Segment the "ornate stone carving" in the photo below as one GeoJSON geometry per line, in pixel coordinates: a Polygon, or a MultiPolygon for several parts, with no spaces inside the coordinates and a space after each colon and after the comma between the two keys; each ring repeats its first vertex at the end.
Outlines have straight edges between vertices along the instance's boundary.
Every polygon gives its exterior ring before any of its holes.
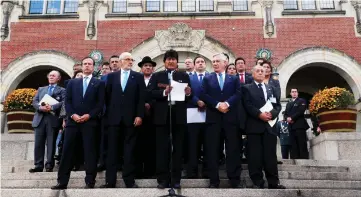
{"type": "Polygon", "coordinates": [[[205,32],[205,30],[194,30],[186,24],[184,23],[177,23],[166,30],[155,31],[155,38],[158,42],[158,44],[161,50],[164,51],[168,50],[172,48],[187,48],[191,51],[199,51],[204,42],[205,32]]]}
{"type": "Polygon", "coordinates": [[[359,34],[361,34],[361,2],[357,1],[351,1],[351,3],[353,6],[356,12],[356,29],[359,34]]]}
{"type": "Polygon", "coordinates": [[[96,32],[95,21],[95,17],[96,9],[100,1],[96,0],[90,0],[83,2],[88,4],[89,14],[89,23],[87,29],[87,36],[91,39],[95,36],[96,32]]]}
{"type": "Polygon", "coordinates": [[[15,4],[17,4],[13,1],[2,1],[1,3],[3,14],[3,20],[1,28],[1,39],[4,40],[8,37],[9,31],[9,24],[8,26],[10,16],[15,4]]]}
{"type": "Polygon", "coordinates": [[[274,33],[274,25],[272,21],[272,16],[271,12],[272,10],[273,0],[265,0],[267,1],[263,1],[263,6],[265,7],[266,15],[266,19],[265,30],[268,36],[271,37],[274,33]]]}

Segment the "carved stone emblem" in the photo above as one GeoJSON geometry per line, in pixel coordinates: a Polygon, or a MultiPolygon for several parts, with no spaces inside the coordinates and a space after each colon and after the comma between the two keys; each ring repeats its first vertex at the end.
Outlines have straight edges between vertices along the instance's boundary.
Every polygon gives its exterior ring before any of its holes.
{"type": "Polygon", "coordinates": [[[188,48],[188,50],[193,51],[199,51],[202,45],[203,45],[205,34],[205,30],[194,30],[186,24],[184,23],[176,23],[167,30],[160,30],[155,32],[155,38],[158,42],[158,44],[161,50],[165,51],[170,49],[183,48],[188,48]]]}

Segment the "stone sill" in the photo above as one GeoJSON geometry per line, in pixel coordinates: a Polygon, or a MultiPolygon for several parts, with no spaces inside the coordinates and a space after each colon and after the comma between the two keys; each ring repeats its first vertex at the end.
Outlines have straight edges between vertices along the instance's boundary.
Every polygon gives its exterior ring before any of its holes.
{"type": "Polygon", "coordinates": [[[316,137],[310,140],[310,145],[313,146],[326,141],[361,141],[361,133],[359,128],[357,128],[356,132],[327,132],[323,133],[316,137]]]}
{"type": "Polygon", "coordinates": [[[201,12],[193,13],[195,12],[183,13],[161,13],[157,12],[141,13],[116,13],[106,14],[105,17],[108,18],[127,17],[172,17],[191,16],[255,16],[255,12],[251,12],[245,11],[247,12],[201,12]]]}
{"type": "Polygon", "coordinates": [[[36,14],[32,15],[25,15],[19,16],[19,19],[69,19],[73,18],[78,19],[79,17],[79,15],[77,14],[60,14],[52,15],[46,14],[48,15],[38,14],[34,15],[36,14]]]}
{"type": "Polygon", "coordinates": [[[290,15],[345,15],[346,13],[346,11],[338,10],[285,10],[287,11],[283,11],[282,14],[283,16],[290,15]]]}

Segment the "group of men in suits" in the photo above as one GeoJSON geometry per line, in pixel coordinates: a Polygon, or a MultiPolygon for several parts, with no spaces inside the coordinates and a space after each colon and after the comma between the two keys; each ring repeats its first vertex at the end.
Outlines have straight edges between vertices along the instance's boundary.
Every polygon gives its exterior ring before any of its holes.
{"type": "MultiPolygon", "coordinates": [[[[123,179],[127,188],[137,188],[135,181],[138,172],[147,173],[150,178],[155,171],[159,189],[170,187],[180,188],[184,150],[187,150],[187,174],[189,178],[198,178],[198,160],[200,152],[200,143],[203,143],[204,165],[206,172],[205,176],[210,179],[210,188],[218,188],[220,182],[218,174],[221,144],[219,139],[222,134],[225,139],[226,165],[229,183],[232,188],[241,188],[240,178],[241,170],[240,148],[242,144],[241,134],[248,134],[248,144],[249,172],[255,188],[264,188],[264,183],[262,169],[265,170],[269,188],[284,189],[279,183],[277,166],[276,149],[276,136],[268,122],[276,118],[280,111],[280,102],[278,97],[274,98],[275,92],[274,88],[263,83],[264,77],[264,68],[258,65],[253,68],[251,77],[244,72],[245,64],[244,59],[239,58],[235,61],[239,74],[235,76],[226,74],[227,58],[223,53],[214,55],[212,61],[214,72],[206,73],[206,59],[200,56],[193,59],[194,71],[190,74],[178,70],[178,52],[169,49],[165,54],[163,59],[165,70],[153,73],[156,64],[148,57],[143,58],[139,65],[143,74],[131,70],[134,60],[130,53],[122,53],[119,58],[121,65],[118,70],[109,73],[103,81],[92,76],[94,69],[94,60],[88,57],[82,60],[83,78],[73,79],[69,81],[66,89],[52,90],[51,95],[64,100],[67,117],[66,130],[64,140],[63,155],[60,162],[58,177],[58,184],[51,189],[66,189],[68,184],[74,158],[75,136],[81,134],[83,142],[86,177],[85,178],[86,188],[94,188],[97,171],[96,133],[101,120],[105,126],[107,150],[106,160],[106,180],[104,188],[116,188],[117,164],[123,151],[123,179]],[[181,83],[187,83],[184,93],[184,101],[169,101],[172,95],[171,80],[181,83]],[[205,122],[187,124],[187,112],[188,108],[196,108],[206,114],[205,122]],[[261,112],[260,108],[268,101],[272,103],[273,109],[268,112],[261,112]],[[184,141],[187,141],[187,149],[184,149],[184,141]]],[[[37,106],[40,113],[44,111],[43,118],[53,114],[44,114],[50,110],[56,110],[56,106],[37,106]]],[[[44,131],[39,136],[38,145],[44,141],[44,131]]],[[[43,94],[51,89],[46,87],[37,94],[43,94]]],[[[41,121],[40,127],[47,127],[47,121],[41,121]]],[[[43,161],[38,160],[39,170],[43,161]]]]}

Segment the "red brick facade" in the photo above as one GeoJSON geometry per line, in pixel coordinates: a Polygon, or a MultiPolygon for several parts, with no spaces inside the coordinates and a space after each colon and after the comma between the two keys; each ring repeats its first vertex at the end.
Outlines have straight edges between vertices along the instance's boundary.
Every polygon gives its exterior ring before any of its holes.
{"type": "Polygon", "coordinates": [[[319,46],[323,46],[336,49],[343,52],[361,62],[361,38],[355,36],[354,25],[354,18],[348,17],[339,17],[335,18],[303,18],[275,19],[276,38],[264,38],[263,29],[263,19],[222,19],[166,20],[127,20],[99,21],[97,28],[97,40],[85,40],[85,34],[86,22],[62,21],[32,22],[19,22],[10,24],[11,34],[10,42],[2,42],[1,53],[2,51],[1,63],[2,69],[6,68],[10,62],[27,53],[40,50],[56,50],[65,53],[78,60],[89,54],[89,52],[95,49],[101,50],[104,54],[106,60],[113,54],[119,54],[124,51],[129,51],[144,41],[154,36],[155,30],[165,30],[177,22],[183,22],[189,25],[192,29],[199,30],[199,29],[206,30],[206,36],[211,38],[222,44],[233,52],[235,56],[241,56],[245,58],[248,66],[252,66],[256,52],[260,48],[267,48],[272,51],[274,65],[278,65],[285,57],[298,50],[308,47],[319,46]]]}

